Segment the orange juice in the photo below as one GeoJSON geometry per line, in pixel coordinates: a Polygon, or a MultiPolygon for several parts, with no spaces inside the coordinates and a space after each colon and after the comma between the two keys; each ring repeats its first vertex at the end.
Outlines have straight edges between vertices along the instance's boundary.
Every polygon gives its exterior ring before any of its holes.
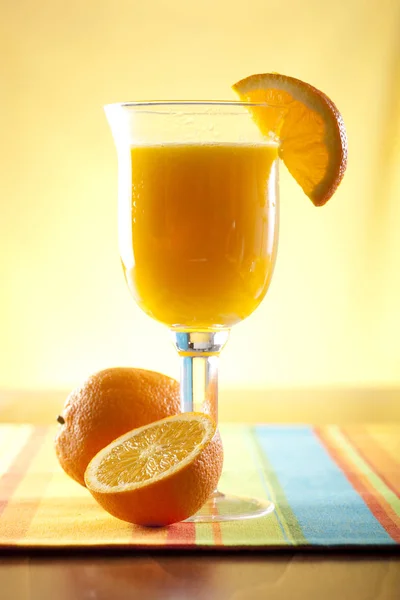
{"type": "Polygon", "coordinates": [[[122,236],[121,256],[126,278],[130,289],[140,307],[153,318],[174,328],[189,330],[206,330],[230,327],[252,313],[266,294],[271,278],[276,254],[278,219],[275,170],[277,158],[277,147],[273,144],[215,144],[173,144],[132,147],[131,152],[131,171],[132,195],[121,220],[122,236]]]}

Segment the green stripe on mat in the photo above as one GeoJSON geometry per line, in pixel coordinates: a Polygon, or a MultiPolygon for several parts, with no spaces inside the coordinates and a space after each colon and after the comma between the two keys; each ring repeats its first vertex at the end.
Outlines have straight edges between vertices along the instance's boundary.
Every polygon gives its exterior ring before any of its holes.
{"type": "Polygon", "coordinates": [[[278,478],[260,444],[255,430],[252,427],[250,430],[253,441],[256,448],[270,487],[273,491],[273,495],[272,500],[275,505],[275,511],[279,517],[283,528],[291,544],[296,545],[305,545],[309,544],[297,519],[288,502],[278,478]]]}
{"type": "MultiPolygon", "coordinates": [[[[267,500],[271,500],[271,489],[270,482],[265,478],[264,465],[260,460],[249,428],[245,426],[237,427],[222,426],[221,431],[225,454],[224,473],[221,479],[220,490],[224,493],[234,494],[267,500]]],[[[289,545],[279,520],[277,511],[271,514],[257,519],[224,522],[220,523],[221,541],[224,546],[249,546],[272,545],[280,546],[289,545]]],[[[210,536],[209,543],[213,543],[210,536]]]]}

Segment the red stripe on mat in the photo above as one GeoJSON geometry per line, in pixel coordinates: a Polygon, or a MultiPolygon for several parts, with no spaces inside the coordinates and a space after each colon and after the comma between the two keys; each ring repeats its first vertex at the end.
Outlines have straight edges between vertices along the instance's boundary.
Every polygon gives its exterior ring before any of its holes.
{"type": "MultiPolygon", "coordinates": [[[[222,534],[220,522],[214,522],[212,523],[212,527],[214,542],[215,546],[221,546],[223,545],[222,538],[222,534]]],[[[218,516],[218,509],[216,505],[215,507],[215,504],[211,502],[211,514],[214,516],[218,516]]]]}
{"type": "Polygon", "coordinates": [[[190,522],[181,522],[169,526],[165,542],[165,546],[173,546],[186,545],[192,546],[196,545],[196,535],[195,524],[190,522]]]}

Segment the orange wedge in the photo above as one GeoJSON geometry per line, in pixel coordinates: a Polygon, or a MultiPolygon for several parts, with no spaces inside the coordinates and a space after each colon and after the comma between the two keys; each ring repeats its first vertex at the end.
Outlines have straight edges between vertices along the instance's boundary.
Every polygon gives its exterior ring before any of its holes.
{"type": "Polygon", "coordinates": [[[347,164],[347,138],[343,119],[334,103],[322,92],[309,84],[297,79],[275,73],[248,76],[232,86],[242,101],[267,104],[264,106],[253,106],[249,108],[258,127],[265,136],[273,135],[279,138],[280,146],[280,156],[291,174],[316,206],[322,206],[329,200],[342,180],[347,164]]]}
{"type": "Polygon", "coordinates": [[[222,470],[223,456],[222,443],[214,421],[207,415],[200,413],[182,413],[136,429],[118,438],[98,453],[90,462],[85,473],[85,485],[103,508],[119,519],[142,525],[166,525],[183,520],[197,512],[216,488],[222,470]]]}

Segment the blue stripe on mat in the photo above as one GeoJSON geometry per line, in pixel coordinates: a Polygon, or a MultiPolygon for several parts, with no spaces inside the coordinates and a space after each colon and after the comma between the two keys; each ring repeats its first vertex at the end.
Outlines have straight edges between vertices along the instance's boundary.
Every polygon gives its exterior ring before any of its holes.
{"type": "Polygon", "coordinates": [[[287,500],[309,542],[316,545],[371,544],[395,544],[394,540],[390,537],[367,507],[360,495],[356,492],[342,471],[331,458],[310,427],[256,426],[254,429],[261,449],[268,459],[281,485],[287,500]]]}

